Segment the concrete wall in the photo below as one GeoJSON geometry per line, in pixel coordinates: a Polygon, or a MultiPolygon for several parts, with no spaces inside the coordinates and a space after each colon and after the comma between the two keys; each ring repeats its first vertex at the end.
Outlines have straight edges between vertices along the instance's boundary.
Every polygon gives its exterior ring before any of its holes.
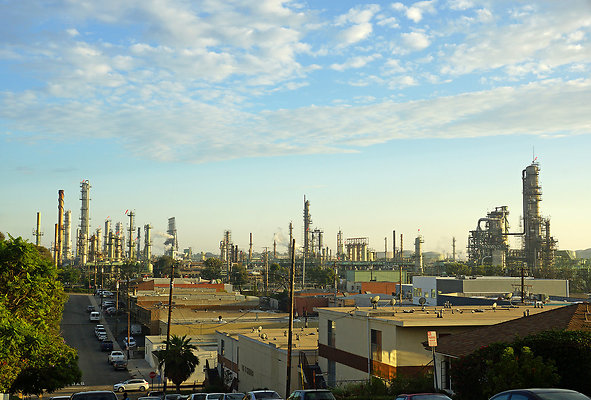
{"type": "Polygon", "coordinates": [[[426,301],[425,306],[437,306],[437,277],[433,276],[413,276],[413,304],[420,304],[419,301],[421,297],[424,297],[426,301]]]}

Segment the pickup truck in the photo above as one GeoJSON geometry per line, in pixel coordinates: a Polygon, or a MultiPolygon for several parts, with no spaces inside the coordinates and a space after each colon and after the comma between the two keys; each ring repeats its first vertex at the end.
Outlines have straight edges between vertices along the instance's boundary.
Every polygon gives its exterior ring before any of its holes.
{"type": "Polygon", "coordinates": [[[110,340],[104,340],[100,342],[100,350],[104,352],[107,351],[113,351],[113,342],[110,340]]]}
{"type": "Polygon", "coordinates": [[[125,361],[125,356],[123,352],[121,351],[111,351],[111,352],[108,357],[108,363],[110,364],[114,364],[115,361],[125,361]]]}

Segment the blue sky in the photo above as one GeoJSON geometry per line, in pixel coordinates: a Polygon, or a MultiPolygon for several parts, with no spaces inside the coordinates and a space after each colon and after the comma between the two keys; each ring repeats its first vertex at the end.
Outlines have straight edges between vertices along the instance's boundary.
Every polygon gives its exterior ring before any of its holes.
{"type": "MultiPolygon", "coordinates": [[[[291,220],[301,246],[303,195],[309,198],[314,226],[325,230],[325,243],[334,250],[339,227],[346,237],[369,236],[371,247],[382,251],[386,236],[391,247],[392,229],[404,234],[406,250],[420,228],[427,250],[450,252],[453,235],[464,254],[469,230],[494,206],[509,205],[511,226],[518,231],[521,212],[521,171],[536,155],[540,163],[543,194],[542,213],[552,219],[552,232],[563,249],[591,248],[586,226],[591,225],[589,148],[591,128],[591,3],[587,1],[498,1],[445,0],[394,2],[243,0],[230,1],[91,0],[21,1],[0,2],[0,146],[2,189],[0,230],[31,239],[37,211],[42,213],[45,246],[50,244],[56,216],[57,190],[63,188],[75,221],[79,216],[79,183],[84,179],[91,181],[91,227],[101,227],[105,218],[125,222],[125,209],[135,209],[138,224],[151,223],[156,231],[166,231],[167,218],[176,216],[180,247],[216,251],[225,229],[232,230],[235,243],[246,249],[252,231],[256,251],[271,245],[275,236],[283,244],[291,220]]],[[[154,237],[157,252],[163,240],[154,237]]]]}

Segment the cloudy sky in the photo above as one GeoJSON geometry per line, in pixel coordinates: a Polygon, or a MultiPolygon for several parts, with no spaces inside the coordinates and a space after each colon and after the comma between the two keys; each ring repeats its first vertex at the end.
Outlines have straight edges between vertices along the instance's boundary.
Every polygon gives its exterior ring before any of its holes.
{"type": "MultiPolygon", "coordinates": [[[[591,196],[589,153],[591,146],[591,0],[539,1],[465,0],[393,1],[181,0],[9,0],[0,2],[0,146],[2,190],[0,230],[31,239],[38,210],[42,215],[43,245],[50,246],[57,215],[57,190],[65,189],[66,207],[79,219],[80,180],[90,180],[92,228],[102,226],[105,219],[126,222],[124,210],[135,209],[137,222],[165,232],[168,217],[176,217],[180,247],[216,251],[225,229],[232,230],[234,242],[245,249],[252,231],[255,251],[272,245],[274,236],[282,243],[293,220],[297,243],[301,245],[303,195],[310,200],[314,227],[325,230],[325,243],[334,250],[339,227],[346,237],[369,237],[371,247],[382,251],[386,236],[391,247],[392,229],[404,234],[406,250],[420,229],[427,250],[450,252],[452,237],[457,237],[459,251],[465,253],[468,232],[494,206],[509,205],[512,229],[518,231],[521,211],[521,172],[536,156],[541,168],[542,214],[552,218],[552,232],[563,249],[590,248],[591,196]]],[[[163,247],[156,236],[155,249],[163,247]]]]}

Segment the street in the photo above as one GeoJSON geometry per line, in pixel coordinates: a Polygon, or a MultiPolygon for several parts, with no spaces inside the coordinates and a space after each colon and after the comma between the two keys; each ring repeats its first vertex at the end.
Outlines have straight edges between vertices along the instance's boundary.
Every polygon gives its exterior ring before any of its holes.
{"type": "Polygon", "coordinates": [[[130,378],[129,371],[115,371],[107,361],[108,352],[100,352],[99,343],[94,333],[95,322],[90,323],[86,309],[88,305],[95,304],[93,296],[84,294],[69,294],[69,299],[65,306],[61,325],[62,335],[69,346],[77,349],[79,358],[79,366],[82,371],[82,385],[64,389],[65,394],[83,390],[112,390],[113,384],[130,378]]]}

